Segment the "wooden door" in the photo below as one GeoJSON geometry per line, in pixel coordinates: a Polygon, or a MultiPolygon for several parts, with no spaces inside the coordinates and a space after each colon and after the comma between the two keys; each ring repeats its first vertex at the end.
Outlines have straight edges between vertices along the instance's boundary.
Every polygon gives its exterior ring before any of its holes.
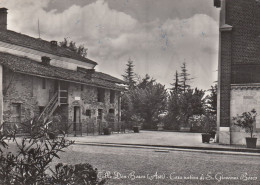
{"type": "Polygon", "coordinates": [[[80,128],[76,128],[79,127],[80,123],[80,107],[79,106],[75,106],[74,109],[74,116],[73,120],[74,124],[73,123],[74,127],[73,125],[73,131],[76,131],[80,128]]]}

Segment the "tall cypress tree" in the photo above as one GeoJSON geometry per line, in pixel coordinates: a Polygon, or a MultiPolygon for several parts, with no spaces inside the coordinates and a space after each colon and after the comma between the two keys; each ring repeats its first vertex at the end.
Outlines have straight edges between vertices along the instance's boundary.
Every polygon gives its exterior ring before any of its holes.
{"type": "Polygon", "coordinates": [[[190,90],[190,86],[189,84],[192,79],[195,79],[193,78],[188,77],[191,75],[187,72],[186,63],[184,62],[181,67],[180,79],[180,83],[181,91],[184,92],[186,92],[189,88],[190,90]]]}
{"type": "Polygon", "coordinates": [[[125,81],[128,82],[129,86],[129,88],[133,88],[135,86],[136,82],[134,78],[135,78],[134,76],[134,72],[133,67],[134,69],[133,61],[131,61],[130,57],[127,64],[126,63],[127,68],[125,69],[125,73],[126,74],[122,75],[125,81]]]}
{"type": "Polygon", "coordinates": [[[174,81],[174,83],[170,85],[174,86],[170,89],[173,91],[178,94],[180,92],[180,88],[179,75],[177,69],[176,71],[174,81]]]}

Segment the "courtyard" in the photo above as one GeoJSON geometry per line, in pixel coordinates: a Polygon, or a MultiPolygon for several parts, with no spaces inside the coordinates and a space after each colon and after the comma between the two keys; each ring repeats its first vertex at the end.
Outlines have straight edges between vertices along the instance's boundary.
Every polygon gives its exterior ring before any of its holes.
{"type": "Polygon", "coordinates": [[[124,148],[112,147],[77,145],[72,145],[63,153],[61,153],[61,160],[55,160],[54,165],[61,161],[68,164],[83,163],[89,163],[99,170],[99,178],[108,178],[106,184],[140,184],[144,185],[163,184],[250,184],[252,185],[260,183],[259,178],[259,156],[250,156],[236,155],[238,156],[229,155],[209,154],[193,152],[174,151],[150,149],[124,148]]]}
{"type": "Polygon", "coordinates": [[[137,145],[166,146],[189,147],[222,148],[244,148],[247,146],[241,145],[221,145],[211,140],[210,143],[202,143],[201,133],[179,132],[156,131],[147,131],[141,130],[140,133],[135,133],[131,132],[127,133],[114,133],[110,135],[87,136],[75,137],[68,137],[68,139],[73,140],[79,144],[86,144],[90,143],[95,144],[109,143],[110,144],[122,144],[137,145]]]}

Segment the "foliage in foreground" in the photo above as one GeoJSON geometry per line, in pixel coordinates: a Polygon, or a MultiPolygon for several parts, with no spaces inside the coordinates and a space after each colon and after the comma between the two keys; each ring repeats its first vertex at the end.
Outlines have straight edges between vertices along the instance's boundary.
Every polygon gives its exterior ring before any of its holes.
{"type": "Polygon", "coordinates": [[[240,127],[244,129],[248,133],[250,133],[251,138],[253,138],[254,126],[255,119],[257,115],[256,111],[257,110],[253,109],[249,112],[244,112],[240,115],[238,115],[235,117],[233,117],[233,121],[235,125],[240,127]]]}
{"type": "Polygon", "coordinates": [[[34,128],[29,137],[17,138],[16,135],[16,130],[4,131],[6,132],[0,131],[0,185],[30,185],[53,184],[62,184],[66,185],[75,184],[79,185],[92,184],[104,184],[104,180],[99,180],[97,176],[97,169],[94,169],[90,164],[84,163],[86,164],[67,165],[60,163],[56,165],[54,169],[50,169],[50,165],[54,158],[60,158],[59,153],[63,151],[68,147],[74,143],[74,142],[65,139],[65,133],[52,139],[49,138],[49,129],[48,125],[50,122],[43,125],[41,124],[37,124],[34,119],[29,125],[34,128]],[[13,150],[8,150],[9,145],[7,141],[12,142],[16,146],[13,150]]]}

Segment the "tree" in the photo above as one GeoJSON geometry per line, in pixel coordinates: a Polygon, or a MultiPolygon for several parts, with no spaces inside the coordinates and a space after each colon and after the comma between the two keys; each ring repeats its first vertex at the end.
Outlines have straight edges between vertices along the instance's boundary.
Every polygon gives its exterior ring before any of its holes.
{"type": "Polygon", "coordinates": [[[70,41],[66,38],[64,38],[64,41],[59,42],[60,46],[66,48],[67,48],[72,51],[83,57],[87,57],[87,50],[89,50],[82,45],[78,46],[77,48],[76,43],[77,42],[71,41],[70,41]]]}
{"type": "Polygon", "coordinates": [[[250,133],[250,137],[253,138],[254,128],[254,124],[256,120],[257,113],[255,109],[253,109],[249,112],[244,112],[240,115],[236,115],[238,116],[232,118],[233,121],[235,125],[240,127],[244,129],[248,133],[250,133]]]}
{"type": "Polygon", "coordinates": [[[213,87],[212,85],[210,90],[209,88],[210,94],[206,96],[207,101],[206,99],[207,106],[206,108],[208,109],[209,113],[213,114],[217,114],[217,85],[216,83],[213,87]]]}
{"type": "Polygon", "coordinates": [[[127,69],[126,67],[125,73],[126,74],[122,75],[124,79],[129,85],[129,87],[130,89],[134,87],[136,83],[136,82],[134,78],[134,71],[133,67],[134,69],[133,61],[131,61],[130,57],[127,64],[126,63],[127,69]]]}
{"type": "Polygon", "coordinates": [[[140,88],[138,87],[134,89],[131,93],[131,97],[133,105],[134,113],[140,117],[144,120],[144,128],[150,129],[152,128],[156,128],[156,126],[158,122],[158,116],[166,110],[167,100],[167,96],[168,96],[167,92],[165,88],[162,84],[154,82],[144,88],[140,88]]]}
{"type": "Polygon", "coordinates": [[[144,89],[149,86],[152,86],[156,81],[156,80],[152,78],[147,74],[146,74],[144,78],[138,83],[137,87],[143,89],[144,89]]]}
{"type": "Polygon", "coordinates": [[[190,87],[189,82],[194,78],[189,78],[190,75],[187,71],[186,63],[184,62],[181,67],[180,80],[180,88],[182,92],[186,92],[190,87]]]}
{"type": "Polygon", "coordinates": [[[168,99],[167,106],[167,114],[164,120],[164,128],[171,130],[179,130],[179,125],[180,127],[179,120],[180,108],[179,99],[180,101],[179,94],[175,91],[171,91],[168,99]]]}
{"type": "Polygon", "coordinates": [[[180,88],[179,75],[177,70],[175,74],[175,78],[174,81],[176,81],[172,84],[170,84],[174,87],[172,88],[171,89],[171,90],[178,94],[181,90],[180,88]]]}
{"type": "Polygon", "coordinates": [[[180,123],[184,126],[188,126],[189,125],[188,121],[191,116],[194,115],[200,115],[204,113],[204,99],[203,99],[205,92],[202,90],[198,90],[196,87],[193,91],[193,89],[188,89],[185,93],[181,94],[179,102],[180,106],[180,119],[182,123],[180,123]]]}
{"type": "Polygon", "coordinates": [[[204,113],[204,106],[205,102],[203,96],[204,98],[205,91],[196,88],[194,89],[187,89],[186,92],[181,92],[183,93],[178,94],[174,91],[172,91],[170,96],[168,100],[168,113],[166,121],[166,126],[170,129],[177,129],[181,126],[185,126],[183,127],[189,126],[189,118],[194,115],[200,115],[204,113]]]}

